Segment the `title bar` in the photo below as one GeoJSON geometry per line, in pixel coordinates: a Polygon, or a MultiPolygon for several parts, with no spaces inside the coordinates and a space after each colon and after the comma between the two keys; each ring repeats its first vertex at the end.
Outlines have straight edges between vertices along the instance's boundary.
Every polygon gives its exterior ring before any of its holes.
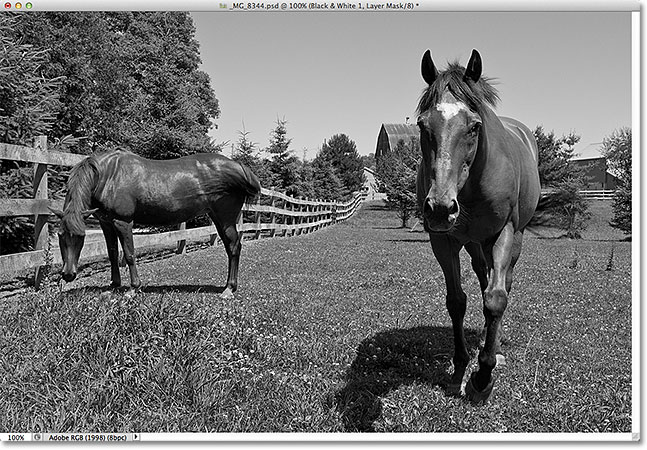
{"type": "Polygon", "coordinates": [[[425,0],[411,1],[301,1],[240,1],[218,0],[117,0],[108,1],[83,0],[5,0],[1,2],[4,11],[170,11],[349,11],[369,12],[374,11],[407,11],[466,12],[493,11],[497,12],[566,11],[640,11],[640,3],[636,0],[596,1],[584,0],[565,2],[557,0],[536,0],[512,2],[508,1],[486,1],[464,0],[442,1],[425,0]]]}

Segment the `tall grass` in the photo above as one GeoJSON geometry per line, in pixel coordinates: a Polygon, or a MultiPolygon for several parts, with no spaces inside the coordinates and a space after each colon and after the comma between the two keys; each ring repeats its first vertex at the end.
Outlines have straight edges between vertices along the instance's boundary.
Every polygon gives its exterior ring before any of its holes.
{"type": "MultiPolygon", "coordinates": [[[[506,366],[495,370],[498,378],[491,403],[479,408],[444,393],[451,371],[452,331],[445,305],[444,281],[424,234],[400,230],[396,215],[369,203],[354,219],[312,234],[244,243],[239,290],[232,301],[216,296],[227,272],[223,249],[204,249],[140,265],[145,288],[134,296],[106,289],[108,273],[100,271],[63,288],[53,281],[40,292],[31,291],[0,299],[0,431],[81,431],[332,432],[631,432],[631,346],[630,243],[623,242],[573,241],[527,238],[504,321],[506,366]],[[613,249],[613,267],[607,271],[611,245],[613,249]]],[[[469,298],[466,328],[473,369],[483,320],[477,281],[463,257],[463,278],[469,298]]]]}

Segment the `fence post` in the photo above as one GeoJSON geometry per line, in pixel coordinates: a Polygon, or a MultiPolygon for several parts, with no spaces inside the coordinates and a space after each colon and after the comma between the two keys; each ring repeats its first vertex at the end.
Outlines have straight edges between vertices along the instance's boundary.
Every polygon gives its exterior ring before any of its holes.
{"type": "MultiPolygon", "coordinates": [[[[293,225],[294,221],[294,217],[290,215],[284,215],[284,223],[287,225],[293,225]]],[[[291,202],[284,200],[284,202],[283,209],[287,209],[289,203],[290,209],[293,213],[294,209],[294,204],[291,202]]],[[[289,230],[286,226],[286,228],[281,236],[286,237],[291,236],[292,232],[293,231],[289,230]]]]}
{"type": "MultiPolygon", "coordinates": [[[[254,239],[259,239],[261,235],[262,215],[263,214],[259,211],[258,210],[255,214],[255,230],[254,239]]],[[[256,203],[257,206],[260,206],[260,198],[259,198],[256,203]]]]}
{"type": "Polygon", "coordinates": [[[270,223],[271,223],[270,237],[274,237],[276,231],[275,227],[276,223],[276,215],[274,210],[276,202],[276,197],[272,196],[271,203],[272,210],[271,215],[271,219],[270,223]]]}
{"type": "MultiPolygon", "coordinates": [[[[300,215],[296,215],[298,216],[294,216],[295,223],[294,223],[296,227],[296,225],[300,225],[302,222],[302,216],[300,215]]],[[[294,228],[293,232],[293,236],[301,233],[301,228],[294,228]]],[[[295,212],[301,213],[303,207],[300,203],[299,205],[295,205],[297,211],[295,212]]]]}
{"type": "MultiPolygon", "coordinates": [[[[182,239],[177,241],[176,255],[177,254],[185,254],[186,252],[186,239],[182,239]]],[[[182,231],[186,230],[186,222],[182,222],[179,226],[178,230],[182,231]]]]}
{"type": "Polygon", "coordinates": [[[238,215],[237,224],[238,235],[242,243],[242,240],[244,232],[242,231],[243,223],[244,223],[243,216],[244,215],[242,209],[238,215]]]}
{"type": "MultiPolygon", "coordinates": [[[[34,163],[33,194],[33,199],[48,199],[48,183],[47,164],[34,163]]],[[[34,250],[42,250],[46,252],[48,244],[48,214],[36,214],[34,217],[34,250]]],[[[35,270],[34,280],[35,288],[39,289],[41,282],[49,267],[45,266],[37,266],[35,270]]],[[[37,136],[34,140],[34,148],[43,152],[47,151],[47,136],[37,136]]]]}

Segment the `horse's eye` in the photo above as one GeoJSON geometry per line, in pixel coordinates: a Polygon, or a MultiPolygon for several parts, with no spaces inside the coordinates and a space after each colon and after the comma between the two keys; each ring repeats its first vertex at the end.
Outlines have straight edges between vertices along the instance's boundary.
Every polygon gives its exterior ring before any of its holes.
{"type": "Polygon", "coordinates": [[[476,122],[478,123],[473,124],[471,128],[469,130],[469,134],[470,134],[474,135],[478,133],[481,127],[481,123],[480,122],[476,122]]]}

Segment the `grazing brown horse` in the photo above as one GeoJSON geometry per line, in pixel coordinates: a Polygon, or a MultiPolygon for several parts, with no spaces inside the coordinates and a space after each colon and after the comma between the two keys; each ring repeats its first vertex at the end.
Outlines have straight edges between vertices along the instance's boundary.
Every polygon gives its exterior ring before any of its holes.
{"type": "Polygon", "coordinates": [[[244,203],[257,196],[261,189],[258,179],[247,167],[218,154],[196,154],[172,160],[149,160],[122,149],[90,156],[73,168],[69,177],[63,211],[52,210],[60,219],[59,240],[63,263],[62,277],[67,282],[76,278],[79,256],[85,240],[85,219],[93,214],[98,218],[105,237],[111,268],[111,286],[118,287],[121,283],[118,261],[118,239],[121,243],[130,274],[131,288],[137,289],[141,284],[136,268],[132,229],[134,223],[145,225],[168,225],[180,223],[205,212],[209,214],[222,240],[229,259],[228,277],[223,296],[230,297],[236,289],[241,243],[241,237],[236,228],[236,223],[244,203]]]}
{"type": "Polygon", "coordinates": [[[448,390],[450,394],[459,395],[463,378],[469,359],[464,335],[463,322],[466,309],[466,295],[462,289],[459,253],[464,246],[471,258],[472,267],[478,277],[483,299],[485,343],[478,356],[479,368],[469,379],[465,387],[465,396],[474,403],[485,403],[491,394],[494,383],[492,372],[497,362],[497,353],[500,349],[500,328],[512,282],[512,273],[521,251],[523,233],[537,206],[540,193],[540,186],[537,166],[538,152],[534,136],[528,128],[516,120],[497,116],[492,109],[499,95],[486,78],[481,76],[482,62],[479,53],[474,49],[466,69],[454,62],[443,72],[437,71],[428,49],[422,60],[422,75],[428,86],[424,91],[419,102],[417,123],[419,127],[422,156],[417,179],[417,198],[434,254],[443,270],[447,288],[446,305],[452,321],[455,348],[453,360],[454,370],[448,390]]]}

